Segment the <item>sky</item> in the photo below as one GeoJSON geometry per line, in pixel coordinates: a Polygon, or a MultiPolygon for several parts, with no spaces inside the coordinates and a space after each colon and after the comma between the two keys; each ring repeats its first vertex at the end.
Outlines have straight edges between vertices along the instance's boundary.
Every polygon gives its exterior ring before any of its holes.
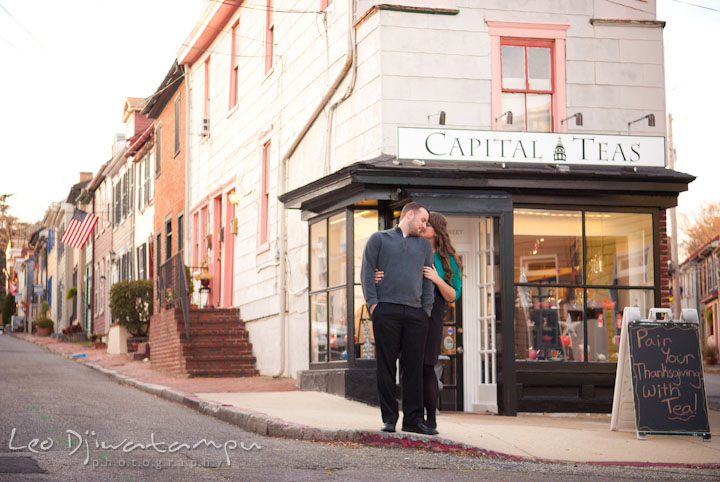
{"type": "MultiPolygon", "coordinates": [[[[121,116],[125,97],[148,97],[155,91],[174,61],[177,52],[199,18],[203,0],[125,0],[121,1],[71,0],[64,2],[49,0],[0,0],[0,158],[0,194],[14,194],[9,200],[12,214],[27,222],[40,220],[51,203],[66,198],[72,185],[77,182],[81,171],[95,172],[111,155],[113,133],[124,131],[121,116]]],[[[715,92],[715,83],[720,77],[720,66],[714,49],[720,42],[720,10],[720,0],[657,0],[658,19],[668,21],[664,30],[667,111],[674,116],[673,135],[677,153],[676,170],[699,176],[679,198],[678,219],[695,210],[702,200],[720,200],[720,190],[716,185],[720,177],[715,116],[720,110],[720,97],[715,92]]]]}

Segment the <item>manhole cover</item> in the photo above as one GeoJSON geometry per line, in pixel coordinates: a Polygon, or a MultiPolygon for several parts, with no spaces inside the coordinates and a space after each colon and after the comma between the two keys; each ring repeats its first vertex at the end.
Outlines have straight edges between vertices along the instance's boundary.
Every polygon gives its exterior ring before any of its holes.
{"type": "Polygon", "coordinates": [[[40,468],[37,462],[34,458],[25,456],[19,456],[15,457],[11,456],[0,456],[0,473],[47,473],[42,469],[40,468]]]}

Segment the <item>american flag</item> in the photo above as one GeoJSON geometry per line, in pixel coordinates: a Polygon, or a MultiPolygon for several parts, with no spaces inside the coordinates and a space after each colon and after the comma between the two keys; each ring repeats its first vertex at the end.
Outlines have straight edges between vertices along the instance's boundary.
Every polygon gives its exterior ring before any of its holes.
{"type": "Polygon", "coordinates": [[[73,217],[66,229],[60,241],[63,243],[78,249],[82,249],[97,222],[97,217],[78,209],[75,209],[73,217]]]}

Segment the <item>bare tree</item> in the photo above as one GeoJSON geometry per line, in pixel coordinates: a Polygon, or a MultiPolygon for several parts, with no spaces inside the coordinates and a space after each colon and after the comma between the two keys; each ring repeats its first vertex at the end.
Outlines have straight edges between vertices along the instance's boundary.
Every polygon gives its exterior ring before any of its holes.
{"type": "Polygon", "coordinates": [[[684,234],[684,238],[680,244],[681,248],[684,252],[681,258],[691,255],[709,241],[720,233],[720,201],[705,201],[700,204],[699,207],[686,217],[680,219],[679,225],[684,234]]]}
{"type": "Polygon", "coordinates": [[[8,243],[14,234],[15,230],[15,225],[18,221],[18,219],[8,213],[10,206],[6,200],[13,194],[4,194],[0,196],[0,249],[5,250],[8,243]]]}

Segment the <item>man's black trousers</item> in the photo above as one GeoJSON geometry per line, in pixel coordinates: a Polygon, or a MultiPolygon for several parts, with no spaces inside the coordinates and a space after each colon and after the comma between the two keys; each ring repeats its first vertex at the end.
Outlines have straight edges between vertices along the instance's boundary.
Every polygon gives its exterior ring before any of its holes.
{"type": "Polygon", "coordinates": [[[379,303],[372,314],[377,366],[377,384],[383,422],[396,424],[399,416],[397,402],[395,398],[396,362],[400,353],[400,369],[402,393],[403,425],[416,425],[424,421],[423,411],[422,368],[429,318],[424,309],[390,303],[379,303]]]}

